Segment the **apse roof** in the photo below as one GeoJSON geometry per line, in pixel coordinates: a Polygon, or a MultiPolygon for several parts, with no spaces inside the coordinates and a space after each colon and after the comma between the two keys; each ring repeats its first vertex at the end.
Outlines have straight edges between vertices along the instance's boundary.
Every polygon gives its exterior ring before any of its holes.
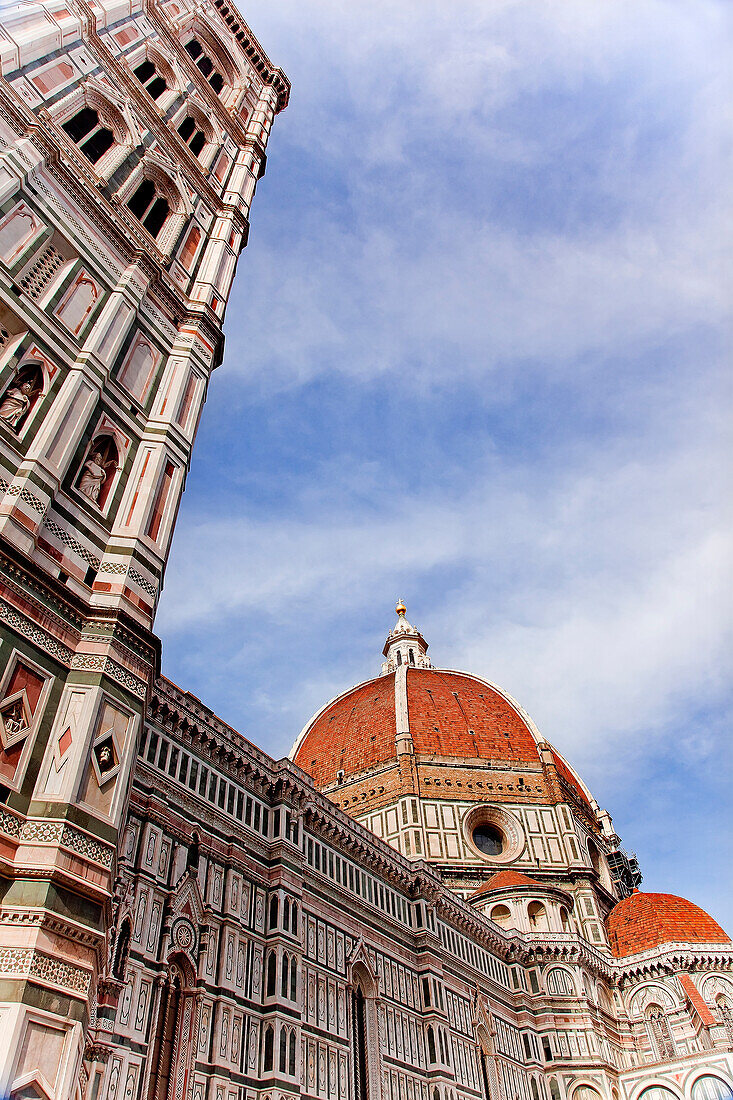
{"type": "Polygon", "coordinates": [[[611,911],[607,920],[608,937],[612,953],[618,958],[634,955],[667,943],[731,943],[730,938],[714,919],[698,906],[684,898],[669,894],[641,892],[637,890],[617,904],[611,911]]]}

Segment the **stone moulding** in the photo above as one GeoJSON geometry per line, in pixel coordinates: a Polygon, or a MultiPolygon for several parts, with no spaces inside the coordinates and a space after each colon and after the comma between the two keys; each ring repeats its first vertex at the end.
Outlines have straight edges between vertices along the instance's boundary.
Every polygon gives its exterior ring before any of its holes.
{"type": "Polygon", "coordinates": [[[88,996],[91,984],[92,972],[86,968],[75,966],[60,959],[47,955],[32,948],[0,948],[0,975],[7,977],[29,978],[36,979],[42,984],[55,986],[67,992],[72,991],[84,997],[88,996]]]}
{"type": "MultiPolygon", "coordinates": [[[[5,600],[0,599],[0,619],[67,667],[83,671],[98,671],[111,677],[139,698],[144,699],[148,690],[147,683],[120,664],[105,655],[74,652],[66,645],[31,619],[24,615],[5,600]]],[[[52,623],[62,625],[61,621],[52,616],[52,623]]],[[[44,615],[48,619],[48,611],[44,615]]]]}

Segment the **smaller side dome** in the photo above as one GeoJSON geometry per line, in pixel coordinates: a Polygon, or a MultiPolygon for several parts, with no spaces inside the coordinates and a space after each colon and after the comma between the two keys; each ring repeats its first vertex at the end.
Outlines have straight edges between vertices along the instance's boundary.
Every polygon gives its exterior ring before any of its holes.
{"type": "Polygon", "coordinates": [[[694,903],[675,895],[656,893],[642,893],[637,890],[617,904],[608,916],[607,927],[609,942],[613,955],[618,958],[630,956],[669,943],[731,943],[730,938],[712,917],[694,903]]]}
{"type": "Polygon", "coordinates": [[[480,887],[469,896],[471,900],[481,897],[493,892],[521,888],[530,888],[534,891],[544,889],[543,884],[521,872],[510,870],[503,870],[494,874],[480,887]]]}

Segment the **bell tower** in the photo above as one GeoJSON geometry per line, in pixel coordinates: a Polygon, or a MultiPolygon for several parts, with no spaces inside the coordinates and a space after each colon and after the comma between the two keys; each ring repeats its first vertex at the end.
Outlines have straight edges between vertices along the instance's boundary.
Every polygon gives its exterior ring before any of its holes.
{"type": "Polygon", "coordinates": [[[144,0],[122,7],[110,0],[7,5],[0,15],[0,751],[0,1092],[7,1096],[56,1100],[83,1094],[86,1056],[104,1046],[104,1007],[115,994],[107,930],[114,910],[119,836],[125,815],[136,748],[160,651],[152,628],[191,450],[211,374],[222,358],[222,322],[239,255],[247,240],[250,211],[274,116],[287,105],[289,86],[231,3],[144,0]],[[89,1019],[91,1003],[100,1005],[97,1019],[89,1019]]]}

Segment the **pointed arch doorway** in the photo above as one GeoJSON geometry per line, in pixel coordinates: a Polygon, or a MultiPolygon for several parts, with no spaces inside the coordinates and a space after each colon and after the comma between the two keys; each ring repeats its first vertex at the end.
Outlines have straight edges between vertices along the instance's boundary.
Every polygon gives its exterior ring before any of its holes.
{"type": "Polygon", "coordinates": [[[365,959],[361,958],[351,966],[351,994],[350,1001],[353,1095],[355,1100],[373,1100],[381,1095],[379,1091],[381,1076],[380,1062],[378,982],[365,959]]]}
{"type": "Polygon", "coordinates": [[[186,1095],[192,1052],[197,1002],[197,992],[195,988],[195,973],[190,961],[185,955],[177,954],[170,958],[167,971],[160,984],[154,1030],[149,1048],[149,1077],[147,1093],[147,1100],[184,1100],[186,1095]]]}

